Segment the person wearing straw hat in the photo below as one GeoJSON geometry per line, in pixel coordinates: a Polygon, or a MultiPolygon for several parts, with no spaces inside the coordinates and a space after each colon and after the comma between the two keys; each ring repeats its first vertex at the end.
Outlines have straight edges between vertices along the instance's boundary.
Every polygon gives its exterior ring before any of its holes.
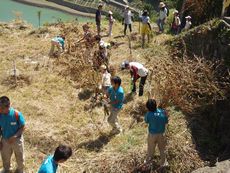
{"type": "Polygon", "coordinates": [[[148,40],[148,44],[150,41],[150,30],[151,32],[150,17],[148,15],[148,11],[146,10],[145,9],[141,17],[140,18],[142,22],[141,34],[142,36],[142,48],[144,48],[145,42],[145,37],[147,34],[148,40]]]}
{"type": "Polygon", "coordinates": [[[17,164],[17,168],[15,172],[20,173],[24,173],[24,142],[23,133],[25,129],[25,120],[23,114],[20,112],[11,107],[10,99],[6,96],[2,96],[1,98],[0,96],[0,129],[1,133],[0,134],[1,138],[0,143],[1,156],[2,158],[3,168],[2,173],[10,173],[11,169],[11,159],[13,152],[15,155],[17,164]]]}
{"type": "Polygon", "coordinates": [[[190,29],[192,25],[191,19],[192,20],[191,16],[186,16],[185,19],[186,19],[186,23],[184,29],[186,31],[190,29]]]}
{"type": "Polygon", "coordinates": [[[126,6],[125,9],[124,13],[123,22],[122,24],[124,24],[124,35],[126,35],[127,28],[128,26],[131,34],[132,31],[132,21],[133,15],[131,11],[129,6],[126,6]]]}
{"type": "Polygon", "coordinates": [[[112,11],[109,11],[109,31],[108,36],[112,36],[112,30],[113,24],[115,21],[114,17],[113,19],[113,15],[112,11]]]}
{"type": "Polygon", "coordinates": [[[178,10],[175,10],[173,13],[174,16],[173,21],[171,26],[171,30],[174,35],[177,35],[179,33],[181,24],[181,20],[180,19],[178,10]]]}
{"type": "Polygon", "coordinates": [[[102,14],[101,13],[103,6],[101,3],[98,5],[98,11],[97,9],[95,18],[96,22],[97,30],[98,35],[100,35],[101,29],[101,16],[102,14]]]}
{"type": "Polygon", "coordinates": [[[159,6],[160,10],[159,14],[159,18],[157,22],[157,24],[159,28],[159,32],[162,33],[164,30],[164,24],[165,24],[168,13],[168,11],[165,4],[166,3],[160,2],[159,6]]]}

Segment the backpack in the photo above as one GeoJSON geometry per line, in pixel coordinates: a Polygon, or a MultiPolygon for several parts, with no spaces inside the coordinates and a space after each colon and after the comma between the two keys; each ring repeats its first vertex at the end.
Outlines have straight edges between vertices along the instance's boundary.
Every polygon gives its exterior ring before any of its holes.
{"type": "Polygon", "coordinates": [[[169,16],[169,10],[168,6],[165,6],[165,7],[167,11],[167,16],[169,16]]]}
{"type": "Polygon", "coordinates": [[[15,110],[14,111],[14,115],[18,123],[19,123],[19,112],[15,110]]]}

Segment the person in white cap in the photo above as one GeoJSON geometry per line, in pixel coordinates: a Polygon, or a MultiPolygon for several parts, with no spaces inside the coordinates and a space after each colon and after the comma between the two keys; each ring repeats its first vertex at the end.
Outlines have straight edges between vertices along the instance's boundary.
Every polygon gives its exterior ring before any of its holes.
{"type": "Polygon", "coordinates": [[[97,31],[98,35],[100,35],[101,29],[101,16],[102,14],[101,13],[103,5],[101,4],[98,5],[98,10],[96,11],[95,22],[96,20],[97,31]]]}
{"type": "Polygon", "coordinates": [[[102,78],[101,85],[99,88],[102,88],[104,94],[106,94],[108,89],[111,87],[111,75],[108,71],[106,66],[105,65],[101,65],[102,78]]]}
{"type": "Polygon", "coordinates": [[[109,11],[109,31],[108,36],[112,36],[112,30],[113,24],[115,21],[114,17],[113,19],[113,15],[112,11],[109,11]]]}
{"type": "Polygon", "coordinates": [[[168,11],[165,4],[166,3],[160,2],[159,6],[160,10],[159,14],[159,18],[157,22],[157,24],[159,28],[159,32],[162,33],[164,30],[164,25],[166,21],[168,15],[168,11]]]}
{"type": "Polygon", "coordinates": [[[184,29],[185,31],[190,29],[192,25],[191,18],[192,20],[191,16],[186,16],[185,19],[186,19],[186,23],[184,29]]]}
{"type": "Polygon", "coordinates": [[[139,89],[139,96],[143,96],[144,88],[145,83],[148,75],[148,69],[145,68],[141,63],[135,62],[124,61],[121,66],[121,68],[122,70],[127,69],[131,70],[130,71],[132,82],[132,93],[135,93],[136,91],[136,82],[140,77],[141,79],[140,78],[139,89]]]}
{"type": "Polygon", "coordinates": [[[132,31],[132,21],[133,15],[131,11],[130,12],[130,8],[131,7],[127,6],[126,5],[124,13],[123,22],[122,24],[124,24],[124,35],[126,35],[127,28],[129,25],[130,34],[132,31]]]}
{"type": "Polygon", "coordinates": [[[173,12],[174,16],[173,21],[171,26],[171,30],[173,34],[177,35],[179,33],[181,24],[181,20],[180,19],[178,10],[176,10],[173,12]]]}

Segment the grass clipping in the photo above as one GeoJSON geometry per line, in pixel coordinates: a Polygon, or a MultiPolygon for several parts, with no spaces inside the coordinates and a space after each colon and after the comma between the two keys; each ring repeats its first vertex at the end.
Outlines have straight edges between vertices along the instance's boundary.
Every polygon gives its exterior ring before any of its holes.
{"type": "MultiPolygon", "coordinates": [[[[172,105],[178,106],[181,110],[188,113],[193,111],[196,108],[213,103],[217,100],[225,98],[225,89],[229,87],[229,83],[223,82],[220,81],[220,78],[223,73],[219,73],[221,67],[219,62],[217,63],[200,58],[197,57],[193,59],[184,58],[182,59],[171,59],[167,58],[155,60],[154,61],[155,66],[152,69],[153,74],[152,77],[152,81],[154,81],[152,88],[152,92],[157,99],[159,100],[162,107],[166,107],[172,105]]],[[[229,74],[228,74],[225,79],[229,78],[229,74]]]]}

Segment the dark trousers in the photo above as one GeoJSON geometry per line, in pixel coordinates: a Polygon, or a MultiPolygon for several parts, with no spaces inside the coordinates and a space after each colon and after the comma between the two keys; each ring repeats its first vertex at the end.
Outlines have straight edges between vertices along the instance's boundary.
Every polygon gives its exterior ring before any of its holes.
{"type": "MultiPolygon", "coordinates": [[[[141,77],[139,85],[139,96],[143,96],[145,81],[146,83],[147,76],[143,77],[141,77]]],[[[136,84],[134,81],[133,86],[132,92],[136,92],[136,84]]]]}
{"type": "Polygon", "coordinates": [[[132,31],[132,25],[130,24],[124,24],[124,35],[126,35],[127,28],[129,25],[130,34],[132,31]]]}

